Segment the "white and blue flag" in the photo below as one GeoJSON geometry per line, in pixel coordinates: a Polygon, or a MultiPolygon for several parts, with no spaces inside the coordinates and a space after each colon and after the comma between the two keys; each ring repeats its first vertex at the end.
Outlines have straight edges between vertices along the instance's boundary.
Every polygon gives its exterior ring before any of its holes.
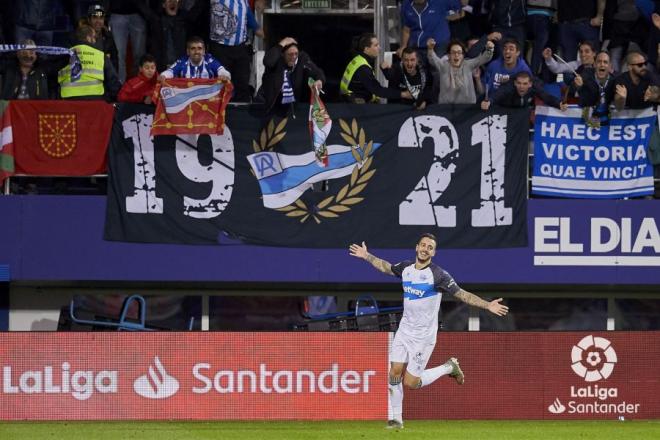
{"type": "Polygon", "coordinates": [[[590,127],[583,121],[581,108],[569,109],[565,112],[549,107],[537,107],[535,121],[532,193],[548,196],[579,198],[622,198],[648,195],[653,194],[653,169],[646,152],[655,121],[655,114],[652,108],[641,110],[625,110],[613,113],[608,126],[590,127]]]}
{"type": "MultiPolygon", "coordinates": [[[[246,156],[258,180],[263,197],[263,203],[266,208],[275,209],[284,207],[294,202],[315,183],[347,176],[351,173],[356,165],[360,166],[363,164],[357,162],[351,151],[351,147],[342,145],[328,145],[328,166],[319,165],[314,151],[299,155],[290,155],[266,151],[246,156]]],[[[373,145],[372,154],[382,145],[375,143],[373,145]]]]}
{"type": "Polygon", "coordinates": [[[180,88],[168,86],[162,87],[160,93],[166,113],[171,114],[180,112],[193,102],[210,99],[218,95],[222,89],[223,85],[219,83],[208,85],[200,85],[184,88],[180,88]]]}

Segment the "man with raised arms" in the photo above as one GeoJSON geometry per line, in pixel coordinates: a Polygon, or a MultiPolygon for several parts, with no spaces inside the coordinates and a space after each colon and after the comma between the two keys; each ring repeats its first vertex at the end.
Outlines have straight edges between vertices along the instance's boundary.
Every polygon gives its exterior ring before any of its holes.
{"type": "Polygon", "coordinates": [[[460,288],[450,274],[431,261],[436,252],[437,240],[433,234],[422,234],[415,248],[416,256],[415,261],[404,261],[394,265],[369,253],[365,243],[349,245],[350,255],[364,259],[381,272],[401,278],[404,292],[404,308],[403,315],[391,347],[391,365],[389,373],[389,395],[393,417],[388,422],[388,428],[402,429],[403,425],[402,412],[403,384],[412,390],[429,385],[444,375],[449,375],[462,385],[465,379],[457,359],[452,357],[443,364],[433,368],[426,369],[426,365],[434,349],[438,330],[438,315],[443,293],[450,295],[466,303],[489,311],[499,317],[508,314],[508,307],[501,304],[502,298],[488,302],[475,295],[460,288]]]}

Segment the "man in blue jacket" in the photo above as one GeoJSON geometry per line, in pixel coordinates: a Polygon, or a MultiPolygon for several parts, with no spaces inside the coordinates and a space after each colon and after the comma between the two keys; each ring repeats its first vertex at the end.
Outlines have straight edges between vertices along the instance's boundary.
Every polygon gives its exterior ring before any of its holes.
{"type": "MultiPolygon", "coordinates": [[[[426,65],[426,41],[432,37],[436,42],[435,50],[439,57],[444,55],[450,38],[450,32],[447,17],[451,11],[458,12],[462,7],[462,2],[458,0],[404,0],[401,7],[402,27],[401,44],[398,52],[399,58],[404,47],[411,47],[417,49],[426,65]]],[[[467,5],[467,0],[463,1],[467,5]]]]}
{"type": "Polygon", "coordinates": [[[518,73],[523,71],[527,72],[531,75],[531,70],[524,60],[520,56],[521,51],[520,46],[517,40],[512,38],[508,38],[503,41],[502,55],[497,59],[493,61],[488,65],[484,78],[484,82],[487,94],[496,90],[503,84],[518,73]]]}

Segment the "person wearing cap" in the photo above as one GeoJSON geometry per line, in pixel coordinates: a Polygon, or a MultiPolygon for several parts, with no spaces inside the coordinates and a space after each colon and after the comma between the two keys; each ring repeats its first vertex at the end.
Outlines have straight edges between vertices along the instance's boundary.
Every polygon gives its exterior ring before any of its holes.
{"type": "Polygon", "coordinates": [[[315,65],[307,53],[299,50],[297,41],[290,37],[286,37],[275,46],[268,50],[264,56],[263,63],[265,68],[262,78],[262,86],[258,92],[259,96],[263,95],[266,111],[285,116],[296,102],[309,102],[310,96],[310,89],[307,82],[311,77],[315,82],[314,86],[321,90],[326,79],[323,71],[315,65]]]}
{"type": "MultiPolygon", "coordinates": [[[[37,64],[37,54],[35,50],[27,49],[16,51],[16,59],[5,59],[0,65],[0,74],[3,78],[2,85],[0,89],[0,99],[8,100],[19,99],[28,99],[32,100],[43,99],[49,99],[48,83],[46,72],[37,64]]],[[[27,46],[35,46],[34,40],[24,40],[20,43],[27,46]]]]}
{"type": "Polygon", "coordinates": [[[113,35],[106,24],[106,12],[103,6],[99,4],[94,4],[89,6],[86,19],[81,20],[82,24],[86,24],[90,26],[95,30],[96,40],[94,47],[104,52],[106,57],[113,65],[115,69],[118,69],[118,54],[113,35]]]}

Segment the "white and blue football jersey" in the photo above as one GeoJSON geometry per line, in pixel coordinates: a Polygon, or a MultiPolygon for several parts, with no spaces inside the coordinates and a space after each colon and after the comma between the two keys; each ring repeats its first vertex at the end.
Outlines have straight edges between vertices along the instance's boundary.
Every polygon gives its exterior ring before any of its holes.
{"type": "Polygon", "coordinates": [[[402,279],[404,302],[404,309],[398,330],[409,336],[417,338],[435,338],[438,330],[438,315],[443,293],[453,295],[461,289],[449,273],[433,263],[420,270],[415,268],[415,262],[405,261],[392,266],[392,272],[398,277],[402,279]]]}

